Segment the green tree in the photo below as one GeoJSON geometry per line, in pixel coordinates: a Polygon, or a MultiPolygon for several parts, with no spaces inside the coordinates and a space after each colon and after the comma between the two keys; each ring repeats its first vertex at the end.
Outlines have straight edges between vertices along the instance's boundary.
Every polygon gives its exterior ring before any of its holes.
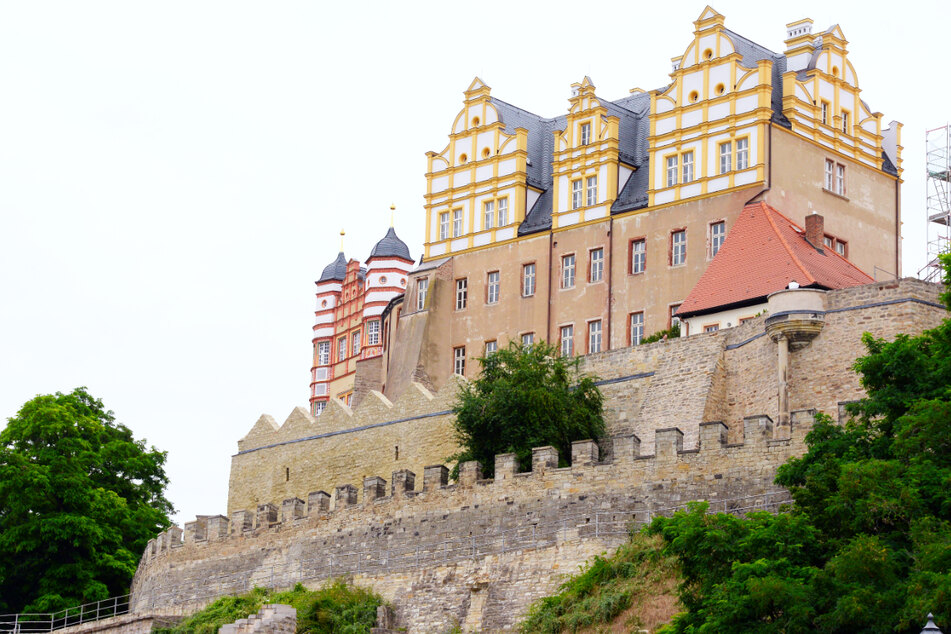
{"type": "Polygon", "coordinates": [[[556,348],[542,341],[526,347],[511,341],[507,347],[479,360],[483,369],[478,378],[461,386],[457,403],[454,408],[456,437],[463,450],[449,459],[459,461],[477,460],[482,464],[485,475],[490,478],[494,473],[494,455],[506,453],[517,453],[521,469],[530,469],[532,448],[550,445],[557,448],[563,465],[570,454],[572,441],[599,438],[605,433],[602,412],[602,396],[592,376],[582,376],[579,369],[580,359],[562,357],[556,348]]]}
{"type": "Polygon", "coordinates": [[[68,394],[40,395],[27,402],[0,433],[0,612],[36,611],[47,612],[126,593],[147,540],[170,524],[168,516],[174,509],[163,493],[168,481],[163,469],[167,454],[145,446],[126,426],[116,423],[113,413],[81,387],[68,394]]]}
{"type": "MultiPolygon", "coordinates": [[[[850,407],[851,420],[843,426],[820,414],[806,439],[808,453],[781,466],[775,481],[791,490],[796,506],[788,513],[735,518],[723,515],[704,515],[704,506],[654,521],[649,530],[664,536],[665,552],[679,556],[685,576],[679,594],[688,611],[675,619],[667,632],[775,631],[784,632],[919,632],[926,614],[933,611],[940,622],[951,622],[951,320],[946,319],[939,327],[916,336],[900,335],[890,342],[864,335],[867,354],[854,364],[868,396],[850,407]]],[[[944,257],[947,284],[951,275],[951,258],[944,257]]],[[[951,293],[944,293],[944,302],[951,302],[951,293]]]]}

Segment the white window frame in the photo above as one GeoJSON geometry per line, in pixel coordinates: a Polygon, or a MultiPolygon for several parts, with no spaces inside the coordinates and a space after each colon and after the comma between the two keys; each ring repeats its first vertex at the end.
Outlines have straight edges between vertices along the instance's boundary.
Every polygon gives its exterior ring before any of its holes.
{"type": "Polygon", "coordinates": [[[460,278],[456,280],[455,305],[455,310],[463,310],[467,308],[467,278],[460,278]]]}
{"type": "Polygon", "coordinates": [[[460,237],[462,235],[463,223],[463,211],[461,208],[453,210],[453,227],[452,229],[454,238],[460,237]]]}
{"type": "Polygon", "coordinates": [[[460,376],[465,376],[465,346],[453,348],[453,373],[460,376]]]}
{"type": "Polygon", "coordinates": [[[832,159],[825,159],[824,168],[824,186],[826,190],[831,192],[834,191],[834,185],[835,163],[832,159]]]}
{"type": "Polygon", "coordinates": [[[825,101],[820,101],[820,120],[821,124],[825,125],[829,125],[829,103],[825,101]]]}
{"type": "Polygon", "coordinates": [[[732,170],[732,142],[729,141],[719,144],[719,174],[726,174],[732,170]]]}
{"type": "Polygon", "coordinates": [[[630,270],[631,274],[640,274],[646,272],[646,238],[640,238],[631,241],[631,253],[630,270]],[[641,249],[638,249],[638,245],[640,245],[641,249]]]}
{"type": "Polygon", "coordinates": [[[533,262],[522,265],[522,296],[527,297],[534,296],[536,289],[536,264],[533,262]]]}
{"type": "Polygon", "coordinates": [[[666,186],[671,187],[677,185],[678,181],[678,173],[679,169],[678,164],[678,155],[674,155],[666,158],[666,186]]]}
{"type": "Polygon", "coordinates": [[[581,124],[580,129],[580,143],[582,146],[586,146],[590,144],[591,138],[591,124],[586,122],[581,124]]]}
{"type": "Polygon", "coordinates": [[[428,290],[429,281],[428,277],[417,279],[417,299],[416,306],[417,310],[422,310],[425,308],[428,290]]]}
{"type": "Polygon", "coordinates": [[[331,346],[331,341],[322,341],[317,343],[318,351],[317,358],[318,356],[318,366],[325,366],[330,364],[331,346]]]}
{"type": "Polygon", "coordinates": [[[501,228],[509,223],[508,216],[508,197],[497,199],[498,213],[498,221],[497,226],[501,228]]]}
{"type": "Polygon", "coordinates": [[[580,178],[572,181],[572,210],[582,208],[582,194],[583,182],[580,178]]]}
{"type": "Polygon", "coordinates": [[[372,346],[379,345],[380,341],[380,320],[372,320],[367,322],[367,345],[372,346]]]}
{"type": "Polygon", "coordinates": [[[726,234],[725,221],[719,221],[710,224],[710,231],[711,259],[716,256],[723,244],[726,234]]]}
{"type": "Polygon", "coordinates": [[[591,354],[601,352],[602,348],[602,323],[600,319],[588,322],[588,353],[591,354]]]}
{"type": "Polygon", "coordinates": [[[846,196],[846,184],[845,180],[846,178],[845,165],[840,163],[836,163],[835,180],[835,193],[841,196],[846,196]]]}
{"type": "Polygon", "coordinates": [[[316,417],[320,415],[324,410],[326,406],[326,401],[318,401],[314,403],[314,410],[313,415],[316,417]]]}
{"type": "Polygon", "coordinates": [[[685,184],[692,182],[694,179],[694,155],[693,151],[687,151],[682,154],[682,183],[685,184]]]}
{"type": "Polygon", "coordinates": [[[496,352],[498,347],[497,340],[485,341],[485,347],[484,356],[487,357],[496,352]]]}
{"type": "Polygon", "coordinates": [[[521,334],[521,342],[523,347],[531,347],[534,343],[534,332],[530,332],[521,334]]]}
{"type": "Polygon", "coordinates": [[[850,112],[847,110],[842,110],[842,132],[845,134],[850,134],[849,130],[850,128],[850,112]]]}
{"type": "Polygon", "coordinates": [[[488,230],[494,228],[495,210],[495,200],[489,200],[483,202],[484,220],[483,230],[488,230]]]}
{"type": "Polygon", "coordinates": [[[560,347],[562,356],[569,357],[573,356],[573,324],[560,327],[560,347]]]}
{"type": "Polygon", "coordinates": [[[736,171],[746,170],[749,166],[749,139],[745,137],[743,138],[736,139],[736,171]]]}
{"type": "Polygon", "coordinates": [[[351,334],[351,349],[352,355],[356,356],[360,352],[362,339],[361,338],[361,331],[357,330],[351,334]]]}
{"type": "Polygon", "coordinates": [[[604,250],[602,246],[589,251],[589,282],[599,282],[603,280],[604,258],[604,250]]]}
{"type": "Polygon", "coordinates": [[[631,313],[629,320],[630,322],[630,337],[632,346],[640,344],[644,337],[644,312],[642,311],[631,313]]]}
{"type": "Polygon", "coordinates": [[[685,229],[675,231],[671,232],[670,242],[671,246],[671,266],[680,266],[686,264],[686,256],[687,238],[685,229]]]}
{"type": "Polygon", "coordinates": [[[347,351],[348,337],[346,335],[337,338],[337,362],[341,362],[346,360],[347,356],[347,351]]]}
{"type": "Polygon", "coordinates": [[[440,240],[445,240],[449,238],[450,232],[450,220],[449,222],[450,212],[446,211],[439,214],[439,230],[440,240]]]}
{"type": "Polygon", "coordinates": [[[562,256],[562,280],[561,288],[566,289],[573,288],[575,285],[575,280],[576,258],[575,254],[567,254],[562,256]]]}
{"type": "Polygon", "coordinates": [[[500,271],[494,271],[487,274],[486,304],[494,304],[499,301],[500,291],[500,271]]]}
{"type": "Polygon", "coordinates": [[[586,206],[592,206],[597,204],[598,192],[598,179],[597,175],[587,177],[586,182],[586,206]]]}

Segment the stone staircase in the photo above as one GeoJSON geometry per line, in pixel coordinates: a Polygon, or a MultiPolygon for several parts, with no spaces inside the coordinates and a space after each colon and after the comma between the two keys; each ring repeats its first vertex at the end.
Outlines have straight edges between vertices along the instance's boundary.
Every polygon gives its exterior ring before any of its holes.
{"type": "Polygon", "coordinates": [[[267,604],[258,613],[219,628],[219,634],[248,634],[252,633],[263,634],[294,634],[297,623],[297,616],[296,609],[288,605],[280,604],[267,604]]]}

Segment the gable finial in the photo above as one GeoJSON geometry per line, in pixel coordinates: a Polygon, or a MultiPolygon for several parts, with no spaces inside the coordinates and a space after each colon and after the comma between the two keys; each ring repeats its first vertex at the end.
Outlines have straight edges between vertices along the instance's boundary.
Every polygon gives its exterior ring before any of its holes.
{"type": "Polygon", "coordinates": [[[395,203],[394,203],[390,205],[390,227],[393,228],[394,226],[394,216],[396,207],[395,203]]]}
{"type": "Polygon", "coordinates": [[[340,235],[340,244],[339,251],[342,253],[344,249],[344,242],[345,230],[342,228],[339,233],[340,235]]]}

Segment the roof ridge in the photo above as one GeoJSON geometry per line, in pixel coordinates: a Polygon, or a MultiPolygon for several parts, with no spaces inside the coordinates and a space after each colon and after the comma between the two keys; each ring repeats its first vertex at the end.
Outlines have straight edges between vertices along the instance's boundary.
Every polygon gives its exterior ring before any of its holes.
{"type": "Polygon", "coordinates": [[[803,272],[807,279],[809,284],[815,283],[817,281],[811,274],[802,262],[794,253],[792,248],[779,230],[771,216],[771,212],[775,212],[789,222],[791,222],[777,210],[766,203],[761,201],[759,204],[764,211],[767,220],[783,246],[798,268],[803,272]]]}

